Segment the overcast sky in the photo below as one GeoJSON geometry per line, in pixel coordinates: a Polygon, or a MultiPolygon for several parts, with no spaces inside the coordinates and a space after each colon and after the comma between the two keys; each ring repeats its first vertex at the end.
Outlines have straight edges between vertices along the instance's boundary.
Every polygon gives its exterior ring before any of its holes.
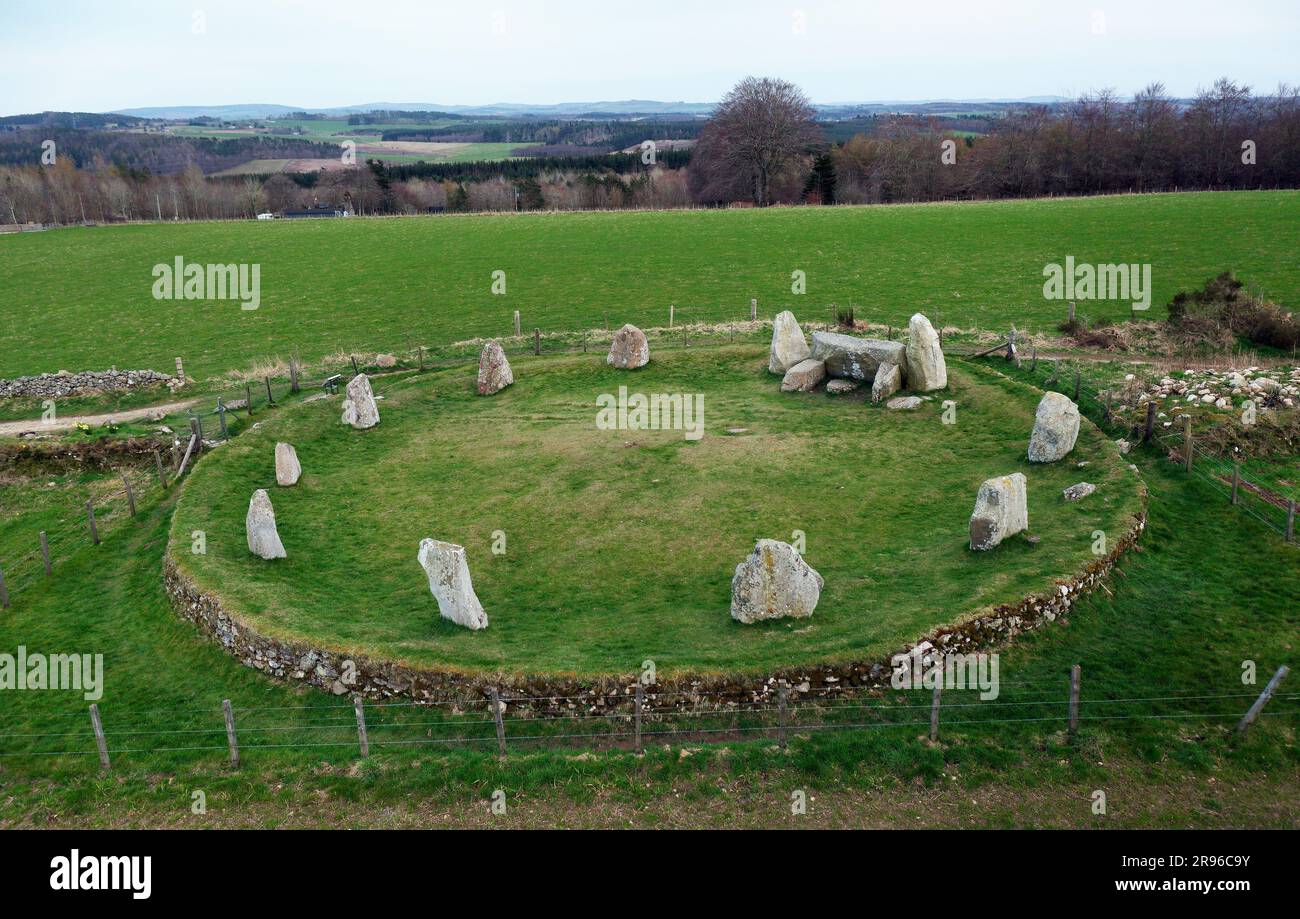
{"type": "Polygon", "coordinates": [[[1300,0],[1173,1],[980,0],[857,0],[773,2],[766,0],[555,0],[376,0],[85,0],[0,0],[0,113],[9,114],[47,110],[101,111],[156,105],[262,103],[323,107],[383,101],[470,104],[621,100],[714,101],[743,75],[773,75],[797,82],[815,102],[1065,96],[1109,86],[1127,94],[1158,78],[1176,95],[1189,95],[1224,74],[1266,93],[1282,81],[1300,83],[1300,0]]]}

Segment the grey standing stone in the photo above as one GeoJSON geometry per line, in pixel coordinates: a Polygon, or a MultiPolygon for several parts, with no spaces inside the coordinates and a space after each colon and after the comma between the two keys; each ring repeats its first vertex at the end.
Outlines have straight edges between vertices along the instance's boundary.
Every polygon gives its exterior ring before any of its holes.
{"type": "Polygon", "coordinates": [[[266,489],[258,489],[253,493],[246,518],[246,530],[247,542],[250,552],[266,560],[288,557],[278,534],[274,510],[266,489]]]}
{"type": "Polygon", "coordinates": [[[1023,474],[1015,473],[1011,475],[988,479],[980,486],[975,507],[969,523],[970,548],[976,551],[985,551],[993,548],[1010,536],[1027,529],[1028,525],[1026,480],[1023,474]]]}
{"type": "Polygon", "coordinates": [[[378,408],[368,378],[365,374],[358,374],[346,386],[346,398],[342,406],[342,423],[348,424],[357,429],[368,429],[378,424],[380,420],[378,408]]]}
{"type": "Polygon", "coordinates": [[[417,559],[427,575],[430,589],[437,601],[441,616],[472,630],[485,629],[488,625],[488,619],[474,591],[468,569],[465,549],[459,545],[426,538],[420,542],[417,559]]]}
{"type": "Polygon", "coordinates": [[[277,484],[281,486],[293,486],[299,481],[302,472],[295,448],[289,443],[277,442],[275,449],[275,463],[277,484]]]}
{"type": "Polygon", "coordinates": [[[1075,445],[1080,427],[1080,415],[1076,404],[1062,393],[1046,392],[1039,404],[1028,448],[1028,458],[1030,462],[1045,463],[1057,461],[1068,455],[1075,445]]]}
{"type": "Polygon", "coordinates": [[[898,365],[891,362],[884,362],[878,367],[872,386],[872,402],[879,403],[887,399],[902,388],[902,373],[898,365]]]}
{"type": "Polygon", "coordinates": [[[947,385],[946,363],[941,348],[938,335],[928,319],[923,314],[917,313],[910,318],[906,350],[906,375],[911,391],[922,392],[944,389],[947,385]]]}
{"type": "Polygon", "coordinates": [[[824,582],[820,574],[810,567],[791,544],[769,539],[760,539],[748,557],[736,568],[732,584],[731,616],[744,624],[786,617],[802,618],[811,616],[817,604],[824,582]]]}
{"type": "Polygon", "coordinates": [[[792,367],[806,359],[812,354],[804,334],[792,311],[784,311],[775,316],[769,359],[769,372],[783,375],[792,367]]]}
{"type": "Polygon", "coordinates": [[[607,363],[619,369],[635,369],[646,365],[651,360],[647,339],[643,331],[631,324],[626,324],[614,334],[607,358],[607,363]]]}
{"type": "Polygon", "coordinates": [[[481,353],[477,381],[477,390],[480,395],[492,395],[513,384],[513,374],[502,346],[495,340],[490,340],[484,346],[481,353]]]}

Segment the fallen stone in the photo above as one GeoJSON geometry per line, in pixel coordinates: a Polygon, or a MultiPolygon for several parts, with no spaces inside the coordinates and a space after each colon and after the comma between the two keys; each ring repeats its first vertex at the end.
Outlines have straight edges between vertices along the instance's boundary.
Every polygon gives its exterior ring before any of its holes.
{"type": "Polygon", "coordinates": [[[342,423],[348,424],[357,429],[368,429],[378,424],[380,420],[378,408],[368,378],[365,374],[358,374],[346,386],[346,398],[342,405],[342,423]]]}
{"type": "Polygon", "coordinates": [[[376,366],[380,368],[391,368],[397,366],[398,360],[394,355],[388,354],[378,354],[375,359],[376,366]]]}
{"type": "Polygon", "coordinates": [[[265,489],[258,489],[253,493],[246,518],[246,532],[248,547],[251,552],[263,559],[268,560],[288,557],[278,534],[273,506],[265,489]]]}
{"type": "Polygon", "coordinates": [[[1125,439],[1118,439],[1114,442],[1121,455],[1125,455],[1129,453],[1131,449],[1131,443],[1125,439]]]}
{"type": "Polygon", "coordinates": [[[468,569],[465,550],[462,546],[427,538],[419,544],[418,560],[427,575],[430,589],[437,601],[441,616],[474,631],[488,627],[488,619],[474,591],[468,569]]]}
{"type": "Polygon", "coordinates": [[[861,384],[856,381],[845,379],[832,379],[827,383],[825,388],[828,395],[841,395],[853,392],[860,388],[861,384]]]}
{"type": "Polygon", "coordinates": [[[864,339],[839,333],[815,331],[813,335],[812,359],[825,361],[827,374],[832,377],[853,379],[864,382],[873,380],[879,366],[882,362],[889,362],[902,367],[905,360],[905,347],[903,343],[872,339],[864,339]]]}
{"type": "Polygon", "coordinates": [[[781,386],[781,390],[787,392],[808,392],[814,390],[826,375],[825,363],[810,358],[800,362],[789,369],[784,376],[781,386]]]}
{"type": "Polygon", "coordinates": [[[513,374],[504,351],[498,341],[492,340],[486,343],[481,351],[477,382],[477,390],[480,395],[492,395],[513,384],[513,374]]]}
{"type": "Polygon", "coordinates": [[[1080,482],[1063,490],[1063,495],[1066,501],[1071,501],[1080,500],[1096,491],[1096,485],[1085,482],[1080,482]]]}
{"type": "Polygon", "coordinates": [[[769,359],[769,373],[784,374],[792,367],[810,357],[811,351],[803,332],[792,311],[784,311],[775,316],[769,359]]]}
{"type": "Polygon", "coordinates": [[[294,447],[289,443],[277,442],[275,449],[275,463],[277,484],[281,486],[293,486],[300,480],[302,470],[294,447]]]}
{"type": "Polygon", "coordinates": [[[987,480],[980,486],[975,507],[969,523],[970,546],[972,550],[981,551],[992,549],[1008,537],[1028,528],[1026,478],[1021,472],[987,480]]]}
{"type": "Polygon", "coordinates": [[[607,359],[608,364],[621,369],[635,369],[644,366],[649,362],[650,356],[647,338],[640,329],[630,324],[626,324],[614,334],[607,359]]]}
{"type": "Polygon", "coordinates": [[[908,338],[905,348],[906,374],[910,390],[922,392],[944,389],[947,385],[946,364],[941,348],[938,336],[930,322],[923,314],[917,313],[912,316],[909,322],[908,338]]]}
{"type": "Polygon", "coordinates": [[[890,362],[884,362],[878,367],[872,386],[871,398],[874,403],[879,403],[887,399],[902,388],[902,373],[900,368],[897,364],[890,362]]]}
{"type": "Polygon", "coordinates": [[[1056,392],[1046,392],[1036,411],[1035,421],[1028,448],[1028,458],[1030,462],[1045,463],[1057,461],[1068,455],[1075,445],[1080,425],[1080,415],[1076,404],[1064,395],[1056,392]]]}
{"type": "Polygon", "coordinates": [[[886,407],[891,410],[914,410],[920,407],[923,403],[922,399],[916,396],[892,398],[886,403],[886,407]]]}
{"type": "Polygon", "coordinates": [[[822,577],[806,563],[792,545],[772,539],[760,539],[748,557],[737,567],[733,578],[731,612],[732,618],[746,624],[785,617],[801,618],[811,616],[817,604],[824,582],[822,577]]]}

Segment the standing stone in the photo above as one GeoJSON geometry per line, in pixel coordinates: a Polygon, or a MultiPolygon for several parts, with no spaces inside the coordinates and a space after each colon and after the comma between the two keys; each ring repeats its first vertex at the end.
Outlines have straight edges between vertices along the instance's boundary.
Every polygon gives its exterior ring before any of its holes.
{"type": "Polygon", "coordinates": [[[983,551],[994,548],[1006,538],[1028,528],[1026,478],[1021,472],[987,480],[979,488],[975,508],[969,523],[970,546],[972,550],[983,551]]]}
{"type": "Polygon", "coordinates": [[[1062,393],[1046,392],[1036,411],[1035,423],[1032,431],[1028,449],[1029,462],[1044,463],[1057,461],[1069,454],[1076,442],[1080,426],[1080,417],[1077,405],[1062,393]]]}
{"type": "Polygon", "coordinates": [[[647,338],[640,329],[630,324],[626,324],[614,334],[607,359],[608,364],[621,369],[635,369],[644,366],[649,362],[650,356],[647,338]]]}
{"type": "Polygon", "coordinates": [[[300,480],[302,470],[294,447],[289,443],[277,442],[275,450],[276,483],[281,486],[293,486],[300,480]]]}
{"type": "Polygon", "coordinates": [[[902,367],[905,360],[905,345],[901,342],[859,338],[839,333],[816,331],[812,333],[812,358],[825,361],[827,374],[833,377],[853,379],[864,382],[872,381],[881,363],[888,362],[902,367]]]}
{"type": "Polygon", "coordinates": [[[418,560],[427,575],[430,589],[438,603],[441,616],[474,631],[488,627],[488,619],[474,591],[468,569],[465,549],[458,545],[427,538],[419,544],[418,560]]]}
{"type": "Polygon", "coordinates": [[[781,386],[782,391],[789,392],[811,392],[825,378],[826,371],[824,362],[811,359],[806,359],[793,366],[785,373],[781,386]]]}
{"type": "Polygon", "coordinates": [[[942,389],[947,386],[946,364],[937,334],[930,322],[923,314],[917,313],[912,316],[909,322],[908,337],[905,350],[906,360],[906,374],[911,391],[922,392],[942,389]]]}
{"type": "Polygon", "coordinates": [[[365,374],[359,374],[348,383],[346,390],[346,398],[342,406],[342,423],[348,424],[357,429],[368,429],[378,424],[380,420],[378,408],[368,378],[365,374]]]}
{"type": "Polygon", "coordinates": [[[879,403],[887,399],[902,388],[902,375],[900,367],[896,364],[889,362],[883,362],[878,368],[873,382],[871,399],[875,403],[879,403]]]}
{"type": "Polygon", "coordinates": [[[480,395],[491,395],[514,383],[512,372],[504,351],[498,341],[490,340],[484,346],[481,353],[477,381],[477,390],[480,395]]]}
{"type": "Polygon", "coordinates": [[[792,367],[809,357],[811,352],[804,334],[793,313],[787,310],[775,316],[769,361],[769,373],[784,374],[792,367]]]}
{"type": "Polygon", "coordinates": [[[265,560],[288,557],[278,534],[273,506],[265,489],[258,489],[253,493],[246,518],[246,534],[249,551],[265,560]]]}
{"type": "Polygon", "coordinates": [[[811,616],[817,604],[824,582],[820,574],[810,567],[791,544],[769,539],[760,539],[745,561],[738,565],[733,576],[731,617],[746,624],[789,616],[799,618],[811,616]]]}

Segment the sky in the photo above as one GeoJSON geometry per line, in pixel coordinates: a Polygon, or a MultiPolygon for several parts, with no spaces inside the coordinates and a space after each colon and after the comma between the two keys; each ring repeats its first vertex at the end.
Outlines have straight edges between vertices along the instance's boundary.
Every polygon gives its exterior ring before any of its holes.
{"type": "Polygon", "coordinates": [[[697,0],[693,3],[626,0],[457,0],[183,0],[0,0],[0,115],[52,110],[105,111],[144,106],[273,103],[313,108],[387,101],[465,105],[623,100],[713,102],[744,75],[775,76],[796,82],[817,103],[1070,96],[1107,87],[1128,94],[1157,79],[1174,95],[1187,96],[1225,75],[1265,93],[1281,82],[1300,83],[1300,2],[1296,0],[1144,2],[1140,0],[1002,0],[886,0],[697,0]]]}

